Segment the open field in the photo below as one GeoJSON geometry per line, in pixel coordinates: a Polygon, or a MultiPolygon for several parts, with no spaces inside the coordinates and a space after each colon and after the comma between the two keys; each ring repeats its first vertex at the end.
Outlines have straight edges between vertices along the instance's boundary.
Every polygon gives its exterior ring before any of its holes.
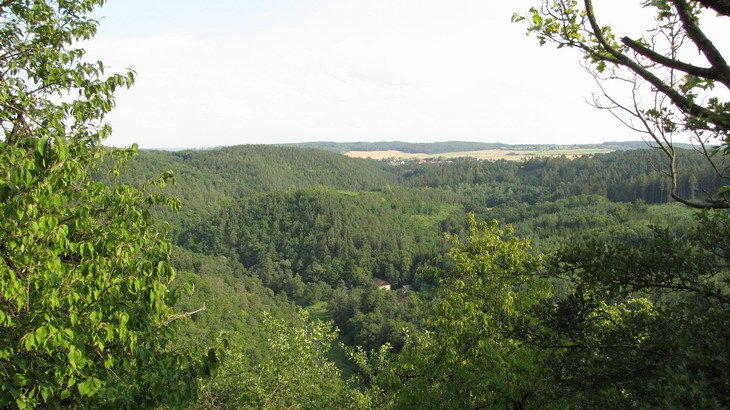
{"type": "MultiPolygon", "coordinates": [[[[345,380],[349,379],[352,375],[357,374],[358,368],[349,358],[343,347],[338,343],[334,343],[329,351],[325,355],[328,359],[333,361],[337,366],[341,372],[341,376],[345,380]]],[[[327,310],[327,302],[323,301],[320,301],[306,308],[306,309],[309,314],[311,319],[323,321],[332,321],[332,316],[327,310]]]]}
{"type": "Polygon", "coordinates": [[[559,156],[564,155],[568,157],[577,157],[577,156],[611,152],[613,150],[596,148],[598,149],[563,149],[538,151],[532,150],[510,150],[494,149],[486,150],[454,152],[434,154],[416,153],[407,153],[393,150],[381,151],[348,151],[344,155],[355,158],[388,159],[388,158],[405,159],[423,159],[442,158],[444,159],[466,157],[471,157],[484,160],[497,160],[501,159],[510,160],[521,160],[526,157],[539,156],[559,156]]]}

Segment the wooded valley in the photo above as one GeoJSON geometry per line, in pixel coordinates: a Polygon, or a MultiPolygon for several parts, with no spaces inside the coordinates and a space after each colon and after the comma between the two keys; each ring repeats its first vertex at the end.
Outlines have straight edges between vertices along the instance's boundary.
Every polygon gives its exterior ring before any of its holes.
{"type": "Polygon", "coordinates": [[[604,154],[487,161],[468,158],[438,158],[441,153],[491,147],[475,142],[417,143],[307,143],[296,146],[244,145],[198,150],[162,151],[105,147],[112,128],[103,121],[115,104],[115,91],[132,86],[136,73],[108,74],[102,62],[88,62],[80,45],[95,36],[99,22],[90,16],[104,1],[0,0],[0,291],[0,408],[244,408],[471,409],[494,408],[726,408],[730,406],[730,137],[730,66],[700,27],[700,16],[730,17],[727,1],[683,0],[642,2],[657,23],[641,39],[619,38],[598,23],[591,0],[546,2],[512,18],[542,43],[579,50],[603,93],[592,104],[610,111],[649,143],[603,143],[604,154]],[[434,159],[377,161],[341,155],[350,149],[434,153],[434,159]],[[602,84],[616,79],[630,86],[628,101],[611,97],[602,84]],[[705,58],[699,66],[680,59],[682,46],[705,58]]]}
{"type": "MultiPolygon", "coordinates": [[[[708,324],[709,317],[690,312],[707,307],[725,315],[727,287],[721,235],[713,248],[699,245],[711,224],[725,223],[726,213],[696,212],[671,200],[661,152],[647,148],[577,158],[533,158],[522,162],[462,160],[392,164],[388,161],[360,160],[314,149],[266,146],[242,146],[208,150],[172,152],[144,151],[128,162],[126,172],[106,184],[137,183],[169,169],[178,177],[175,185],[161,189],[181,198],[182,213],[161,213],[174,240],[172,263],[180,273],[176,283],[194,282],[197,292],[175,305],[180,313],[207,307],[182,325],[174,344],[184,352],[210,349],[212,340],[227,340],[227,353],[218,374],[202,385],[199,407],[268,407],[303,406],[426,407],[434,399],[449,407],[524,401],[529,407],[541,400],[555,407],[642,403],[688,394],[667,390],[678,366],[695,366],[700,340],[724,340],[726,329],[708,324]],[[315,328],[327,335],[327,345],[315,341],[310,332],[315,328]],[[278,380],[283,372],[293,380],[278,380]],[[500,275],[496,282],[485,275],[500,275]],[[299,367],[305,359],[312,367],[299,367]],[[274,346],[272,337],[283,338],[274,346]]],[[[684,149],[679,166],[684,172],[678,188],[682,195],[696,199],[723,184],[699,152],[684,149]]],[[[708,357],[704,366],[690,371],[671,389],[700,388],[711,396],[725,389],[724,366],[708,357]]]]}

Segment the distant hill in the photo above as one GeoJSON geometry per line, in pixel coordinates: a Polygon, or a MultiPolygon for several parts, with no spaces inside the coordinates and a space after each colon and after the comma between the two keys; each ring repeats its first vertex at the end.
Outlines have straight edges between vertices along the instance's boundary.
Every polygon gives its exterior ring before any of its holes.
{"type": "MultiPolygon", "coordinates": [[[[307,148],[312,148],[340,153],[351,151],[387,151],[392,150],[407,153],[439,154],[457,152],[500,149],[517,151],[530,150],[540,151],[551,150],[590,149],[629,150],[648,148],[647,142],[641,141],[606,142],[599,144],[570,144],[566,145],[554,144],[513,144],[458,141],[450,141],[427,143],[414,143],[398,141],[366,142],[338,142],[320,141],[291,144],[281,144],[285,146],[307,148]]],[[[691,148],[690,144],[675,144],[679,148],[691,148]]]]}
{"type": "MultiPolygon", "coordinates": [[[[422,144],[399,142],[367,143],[350,143],[314,142],[292,146],[258,145],[246,145],[199,150],[163,151],[141,150],[138,156],[129,162],[119,181],[140,186],[168,170],[174,171],[177,183],[164,189],[165,193],[181,198],[183,211],[179,214],[165,214],[164,219],[172,223],[174,231],[181,229],[181,225],[198,218],[212,215],[227,203],[262,192],[293,191],[323,186],[352,191],[373,191],[388,185],[402,185],[405,177],[396,169],[377,161],[350,158],[332,151],[376,149],[391,149],[435,152],[451,149],[465,150],[494,149],[518,149],[567,149],[563,145],[512,145],[469,142],[449,142],[422,144]]],[[[618,150],[631,150],[647,147],[643,142],[606,143],[591,147],[618,150]]],[[[575,149],[591,146],[576,145],[571,147],[575,149]]],[[[444,172],[450,167],[440,167],[444,172]]]]}
{"type": "Polygon", "coordinates": [[[416,269],[409,258],[427,260],[435,256],[433,250],[440,236],[436,226],[425,221],[438,217],[443,204],[398,199],[381,192],[356,192],[323,188],[290,192],[269,192],[233,202],[222,208],[220,212],[181,233],[179,241],[186,248],[207,253],[227,256],[242,263],[249,272],[257,273],[266,285],[278,291],[288,289],[292,274],[306,282],[323,281],[335,287],[342,279],[349,285],[370,281],[373,276],[384,278],[392,283],[400,283],[402,274],[410,277],[416,269]],[[408,204],[424,206],[404,206],[408,204]]]}
{"type": "Polygon", "coordinates": [[[398,177],[371,161],[350,158],[330,152],[320,150],[266,145],[243,145],[237,146],[200,150],[166,151],[140,150],[139,155],[128,163],[120,181],[139,186],[168,170],[174,171],[177,184],[166,188],[164,192],[182,198],[183,214],[196,213],[210,213],[218,208],[227,200],[243,198],[255,193],[286,190],[296,190],[319,186],[327,186],[348,190],[373,190],[389,184],[398,184],[398,177]]]}
{"type": "Polygon", "coordinates": [[[349,151],[384,151],[393,150],[408,153],[418,153],[435,154],[462,151],[469,151],[491,149],[498,149],[507,145],[498,143],[465,142],[463,141],[451,141],[428,143],[414,143],[395,141],[371,142],[352,142],[342,143],[341,142],[310,142],[294,144],[283,144],[289,146],[308,148],[313,148],[342,153],[349,151]]]}
{"type": "MultiPolygon", "coordinates": [[[[596,146],[614,150],[625,150],[646,149],[650,147],[656,147],[656,145],[653,141],[650,145],[647,141],[622,141],[618,142],[606,142],[596,146]]],[[[689,149],[694,149],[694,146],[692,144],[684,143],[674,143],[674,148],[689,149]]]]}

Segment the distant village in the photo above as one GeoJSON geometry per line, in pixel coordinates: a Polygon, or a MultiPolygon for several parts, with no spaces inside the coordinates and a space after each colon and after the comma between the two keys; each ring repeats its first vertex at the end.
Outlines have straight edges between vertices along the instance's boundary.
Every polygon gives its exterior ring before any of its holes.
{"type": "Polygon", "coordinates": [[[395,166],[406,165],[407,163],[428,164],[448,164],[453,163],[453,160],[440,158],[411,159],[403,159],[401,158],[392,157],[381,160],[389,163],[390,165],[395,166]]]}

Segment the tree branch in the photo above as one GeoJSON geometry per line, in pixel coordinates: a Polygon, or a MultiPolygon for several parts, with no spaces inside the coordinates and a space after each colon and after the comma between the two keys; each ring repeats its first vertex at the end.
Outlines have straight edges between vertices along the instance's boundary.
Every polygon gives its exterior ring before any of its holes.
{"type": "Polygon", "coordinates": [[[697,21],[693,16],[691,12],[690,7],[684,0],[671,0],[675,7],[682,22],[684,28],[688,36],[709,61],[718,78],[726,87],[730,89],[730,68],[720,52],[709,39],[700,28],[697,21]]]}
{"type": "Polygon", "coordinates": [[[204,303],[203,306],[200,308],[193,311],[187,312],[181,314],[175,315],[167,319],[163,322],[159,324],[158,325],[158,329],[164,327],[177,320],[189,317],[202,311],[206,310],[206,307],[204,303]]]}
{"type": "Polygon", "coordinates": [[[584,0],[585,7],[588,20],[594,35],[600,46],[609,54],[611,58],[606,58],[604,56],[593,54],[597,58],[616,62],[630,69],[643,78],[668,97],[674,105],[687,114],[701,118],[711,123],[724,132],[730,131],[730,116],[724,115],[717,115],[715,112],[695,103],[675,90],[655,75],[623,53],[616,49],[610,44],[602,33],[601,28],[597,22],[593,7],[592,0],[584,0]]]}
{"type": "Polygon", "coordinates": [[[709,78],[711,79],[721,81],[714,70],[710,68],[701,67],[686,63],[682,61],[674,59],[658,53],[634,40],[624,36],[621,40],[623,44],[630,48],[637,53],[657,63],[667,67],[677,69],[692,75],[709,78]]]}
{"type": "Polygon", "coordinates": [[[715,10],[719,14],[725,16],[730,16],[730,0],[698,0],[699,3],[708,8],[715,10]]]}

